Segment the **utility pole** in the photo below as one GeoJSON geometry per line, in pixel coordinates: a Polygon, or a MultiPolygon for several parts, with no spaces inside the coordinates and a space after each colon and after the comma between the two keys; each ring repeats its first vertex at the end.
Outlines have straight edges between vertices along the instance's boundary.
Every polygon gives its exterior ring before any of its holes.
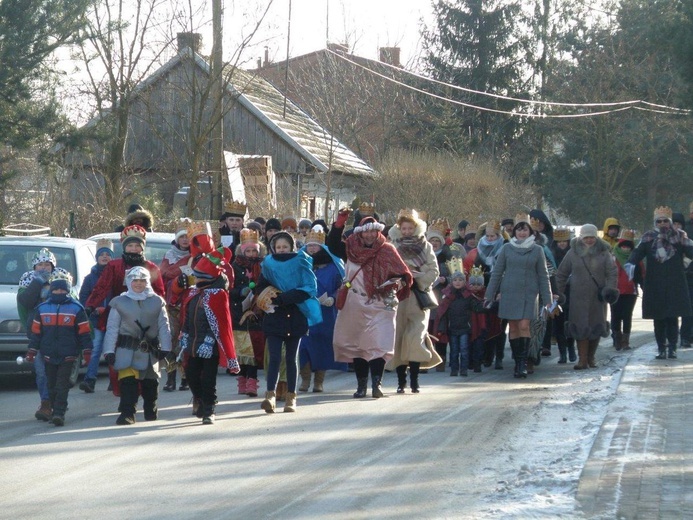
{"type": "Polygon", "coordinates": [[[213,41],[210,78],[210,92],[213,105],[212,119],[213,127],[211,134],[211,146],[212,158],[210,168],[212,176],[212,198],[210,208],[210,219],[216,219],[222,214],[223,196],[223,173],[224,169],[223,144],[223,115],[224,111],[223,102],[223,55],[222,38],[223,34],[222,23],[222,0],[212,0],[213,14],[213,41]]]}

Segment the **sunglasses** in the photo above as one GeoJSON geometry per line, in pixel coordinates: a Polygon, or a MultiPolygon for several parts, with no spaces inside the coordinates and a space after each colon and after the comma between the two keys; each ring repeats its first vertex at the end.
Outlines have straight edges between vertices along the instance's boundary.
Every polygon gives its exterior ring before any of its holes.
{"type": "Polygon", "coordinates": [[[668,219],[658,219],[655,221],[657,224],[664,223],[668,222],[668,219]]]}

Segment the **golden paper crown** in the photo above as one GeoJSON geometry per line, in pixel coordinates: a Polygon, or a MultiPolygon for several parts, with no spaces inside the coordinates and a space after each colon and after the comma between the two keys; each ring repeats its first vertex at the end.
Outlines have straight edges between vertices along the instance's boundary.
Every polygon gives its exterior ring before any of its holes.
{"type": "Polygon", "coordinates": [[[485,227],[485,230],[486,234],[492,233],[497,235],[500,234],[501,225],[499,220],[493,219],[488,221],[485,227]]]}
{"type": "Polygon", "coordinates": [[[224,205],[226,212],[237,216],[244,217],[246,213],[247,209],[247,204],[240,202],[234,201],[228,202],[224,205]]]}
{"type": "Polygon", "coordinates": [[[476,266],[471,269],[469,276],[469,284],[484,285],[484,274],[483,270],[481,266],[476,266]]]}
{"type": "MultiPolygon", "coordinates": [[[[635,230],[631,229],[622,229],[620,234],[619,239],[624,240],[629,240],[627,241],[635,242],[635,230]]],[[[555,234],[554,232],[554,236],[555,238],[555,234]]]]}
{"type": "Polygon", "coordinates": [[[413,209],[401,209],[398,213],[396,221],[398,225],[403,221],[408,221],[412,222],[416,224],[419,219],[419,216],[417,211],[413,209]]]}
{"type": "Polygon", "coordinates": [[[183,234],[187,234],[189,225],[192,221],[188,217],[184,217],[179,219],[176,223],[175,235],[178,237],[183,234]]]}
{"type": "Polygon", "coordinates": [[[256,296],[255,301],[255,305],[259,308],[264,311],[268,310],[272,304],[272,299],[282,292],[272,286],[267,286],[260,294],[256,296]]]}
{"type": "Polygon", "coordinates": [[[373,216],[375,213],[375,203],[363,202],[359,205],[358,211],[362,217],[369,216],[373,216]]]}
{"type": "Polygon", "coordinates": [[[125,228],[121,231],[120,240],[122,242],[129,238],[135,238],[144,242],[146,240],[146,236],[147,232],[144,228],[138,225],[132,225],[125,228]]]}
{"type": "Polygon", "coordinates": [[[571,232],[569,228],[565,227],[557,227],[554,231],[554,236],[553,234],[554,241],[558,242],[563,241],[569,241],[571,238],[571,232]]]}
{"type": "Polygon", "coordinates": [[[446,262],[446,266],[447,266],[451,276],[455,276],[455,273],[461,273],[463,276],[465,273],[463,265],[463,259],[458,257],[454,257],[447,261],[446,262]]]}
{"type": "Polygon", "coordinates": [[[255,244],[259,243],[259,234],[256,230],[244,228],[240,232],[240,240],[241,244],[251,243],[255,243],[255,244]]]}
{"type": "Polygon", "coordinates": [[[191,239],[196,236],[204,234],[212,236],[211,227],[208,222],[198,221],[193,221],[188,223],[187,232],[188,237],[191,239]]]}
{"type": "Polygon", "coordinates": [[[322,225],[316,224],[307,234],[304,241],[305,244],[324,244],[325,242],[326,235],[324,231],[322,225]]]}
{"type": "Polygon", "coordinates": [[[516,225],[522,222],[529,224],[530,223],[530,219],[529,214],[525,213],[518,213],[515,217],[514,221],[514,225],[516,225]]]}
{"type": "Polygon", "coordinates": [[[97,251],[102,248],[106,248],[111,250],[112,252],[113,250],[113,244],[111,240],[104,238],[102,238],[96,241],[96,249],[97,251]]]}
{"type": "Polygon", "coordinates": [[[445,217],[440,219],[436,219],[428,226],[428,230],[439,234],[444,237],[448,236],[451,232],[449,221],[445,217]]]}
{"type": "Polygon", "coordinates": [[[672,210],[670,207],[666,206],[661,206],[657,208],[656,208],[654,212],[654,217],[655,219],[660,218],[667,218],[672,221],[672,210]]]}

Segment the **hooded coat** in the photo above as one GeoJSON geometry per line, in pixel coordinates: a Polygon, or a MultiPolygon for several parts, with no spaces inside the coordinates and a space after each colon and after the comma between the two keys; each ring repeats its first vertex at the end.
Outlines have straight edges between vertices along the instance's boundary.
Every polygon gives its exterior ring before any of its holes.
{"type": "Polygon", "coordinates": [[[599,288],[617,291],[617,270],[611,254],[611,249],[607,242],[598,238],[592,247],[587,248],[580,238],[572,238],[571,247],[560,264],[556,275],[557,291],[560,297],[565,297],[566,286],[570,279],[570,312],[569,319],[566,323],[566,334],[577,340],[592,340],[610,336],[610,325],[606,318],[608,303],[599,301],[599,288]]]}
{"type": "Polygon", "coordinates": [[[603,240],[607,242],[612,248],[618,243],[618,236],[614,238],[609,237],[608,232],[609,227],[614,226],[618,226],[620,233],[621,226],[617,218],[610,217],[605,220],[602,231],[603,236],[603,240]]]}

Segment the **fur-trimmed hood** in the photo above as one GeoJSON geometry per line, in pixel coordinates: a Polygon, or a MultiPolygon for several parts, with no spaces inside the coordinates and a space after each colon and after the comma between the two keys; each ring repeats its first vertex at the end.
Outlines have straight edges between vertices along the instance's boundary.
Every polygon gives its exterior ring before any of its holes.
{"type": "MultiPolygon", "coordinates": [[[[427,225],[423,220],[416,218],[416,225],[414,233],[414,236],[421,237],[425,237],[427,229],[427,225]]],[[[402,237],[401,231],[399,225],[395,223],[390,229],[388,233],[389,239],[394,242],[402,237]]]]}
{"type": "Polygon", "coordinates": [[[124,225],[127,227],[133,224],[136,219],[141,219],[143,223],[142,227],[143,227],[148,231],[152,231],[154,223],[154,216],[148,211],[143,209],[130,213],[126,216],[124,225]]]}
{"type": "Polygon", "coordinates": [[[604,252],[608,252],[611,253],[611,246],[604,240],[600,238],[597,238],[595,244],[591,247],[587,248],[579,237],[576,237],[570,240],[570,249],[574,249],[576,254],[581,257],[588,255],[597,255],[604,252]]]}

